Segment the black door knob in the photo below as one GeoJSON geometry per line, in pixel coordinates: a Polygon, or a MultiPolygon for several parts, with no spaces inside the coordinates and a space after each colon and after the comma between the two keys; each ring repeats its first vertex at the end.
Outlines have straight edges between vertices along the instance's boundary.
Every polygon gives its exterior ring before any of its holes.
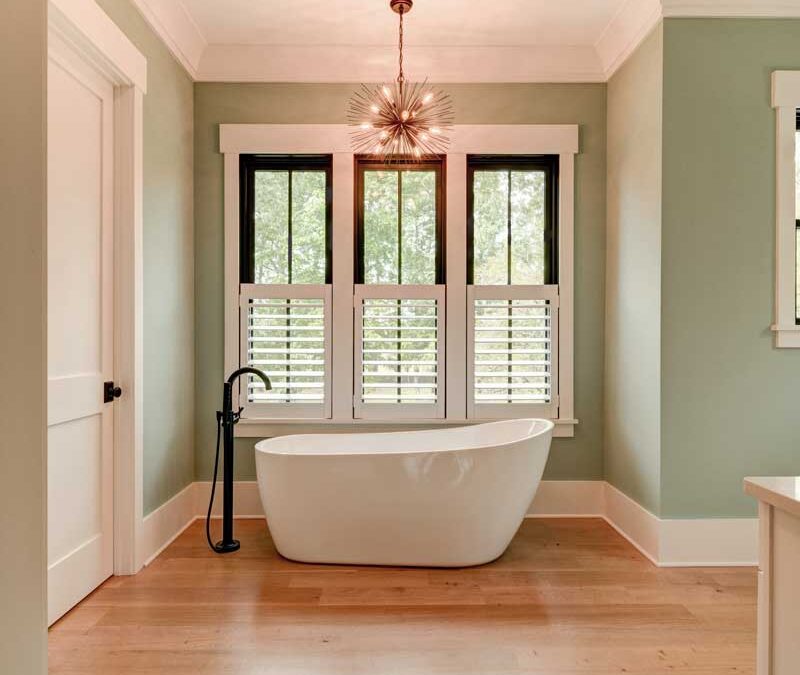
{"type": "Polygon", "coordinates": [[[105,382],[104,385],[103,398],[105,403],[112,402],[115,398],[119,398],[122,394],[122,390],[120,386],[115,386],[114,382],[105,382]]]}

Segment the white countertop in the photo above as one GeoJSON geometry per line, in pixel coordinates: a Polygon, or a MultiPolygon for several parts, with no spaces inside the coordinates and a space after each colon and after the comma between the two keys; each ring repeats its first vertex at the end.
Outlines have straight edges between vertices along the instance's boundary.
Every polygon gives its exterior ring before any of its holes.
{"type": "Polygon", "coordinates": [[[744,479],[744,489],[745,493],[759,500],[780,509],[800,516],[800,477],[749,477],[744,479]]]}

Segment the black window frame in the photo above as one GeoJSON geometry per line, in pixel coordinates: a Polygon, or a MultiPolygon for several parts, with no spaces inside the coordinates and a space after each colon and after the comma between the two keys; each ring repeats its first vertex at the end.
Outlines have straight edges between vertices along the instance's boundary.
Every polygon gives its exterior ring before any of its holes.
{"type": "MultiPolygon", "coordinates": [[[[413,159],[394,159],[388,162],[370,155],[356,155],[354,159],[355,181],[355,224],[354,243],[355,247],[354,264],[354,283],[362,286],[365,282],[364,247],[365,239],[364,228],[365,224],[364,203],[364,176],[367,171],[403,171],[414,170],[423,171],[433,169],[436,175],[436,219],[435,230],[436,242],[435,265],[435,285],[446,285],[446,229],[445,225],[446,203],[446,156],[442,155],[413,159]]],[[[398,180],[398,241],[400,254],[399,267],[400,280],[397,285],[402,285],[402,180],[398,180]]]]}
{"type": "Polygon", "coordinates": [[[325,284],[332,284],[332,208],[333,196],[332,173],[332,155],[264,155],[250,154],[240,156],[240,283],[255,284],[255,176],[258,171],[288,171],[290,175],[289,191],[288,276],[291,285],[292,235],[291,174],[295,171],[324,171],[326,176],[325,269],[325,284]]]}
{"type": "MultiPolygon", "coordinates": [[[[800,307],[797,306],[797,288],[795,288],[795,301],[796,305],[795,310],[795,325],[800,326],[800,307]]],[[[800,108],[796,110],[796,132],[800,131],[800,108]]],[[[795,250],[796,248],[796,240],[799,235],[800,237],[800,219],[796,219],[795,244],[795,250]]],[[[800,260],[796,259],[795,263],[796,267],[795,272],[795,285],[797,285],[797,277],[798,273],[797,268],[800,267],[800,260]]],[[[797,153],[800,149],[796,149],[797,153]]],[[[797,162],[797,157],[795,161],[797,162]]]]}
{"type": "MultiPolygon", "coordinates": [[[[544,264],[544,285],[558,285],[558,247],[559,155],[467,155],[467,285],[474,285],[474,175],[476,170],[495,171],[508,171],[510,181],[510,172],[524,170],[544,171],[545,175],[545,185],[544,264]]],[[[510,283],[511,263],[511,210],[509,206],[507,230],[508,229],[509,285],[515,285],[510,283]]]]}

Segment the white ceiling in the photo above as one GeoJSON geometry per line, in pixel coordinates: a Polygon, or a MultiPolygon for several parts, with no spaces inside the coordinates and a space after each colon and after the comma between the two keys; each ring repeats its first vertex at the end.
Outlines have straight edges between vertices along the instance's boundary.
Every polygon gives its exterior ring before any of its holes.
{"type": "MultiPolygon", "coordinates": [[[[414,0],[413,11],[406,17],[407,71],[410,78],[426,77],[435,82],[605,82],[662,17],[687,16],[780,16],[800,16],[800,0],[414,0]]],[[[397,16],[389,10],[389,0],[132,0],[195,80],[212,81],[333,82],[383,81],[394,78],[396,65],[397,16]]]]}
{"type": "MultiPolygon", "coordinates": [[[[415,0],[412,11],[405,18],[405,35],[407,44],[433,46],[594,45],[627,0],[415,0]]],[[[182,0],[208,44],[317,45],[396,45],[398,16],[390,10],[388,0],[224,0],[182,0]]]]}

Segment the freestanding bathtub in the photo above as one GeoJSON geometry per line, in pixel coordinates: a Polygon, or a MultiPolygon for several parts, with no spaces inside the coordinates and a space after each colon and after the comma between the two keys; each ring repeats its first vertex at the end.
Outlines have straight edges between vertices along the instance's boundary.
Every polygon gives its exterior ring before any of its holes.
{"type": "Polygon", "coordinates": [[[444,430],[382,433],[294,435],[265,440],[256,444],[256,462],[260,494],[273,540],[282,556],[301,562],[406,566],[459,567],[483,564],[498,558],[510,543],[536,493],[549,452],[553,422],[537,419],[519,419],[444,430]]]}

